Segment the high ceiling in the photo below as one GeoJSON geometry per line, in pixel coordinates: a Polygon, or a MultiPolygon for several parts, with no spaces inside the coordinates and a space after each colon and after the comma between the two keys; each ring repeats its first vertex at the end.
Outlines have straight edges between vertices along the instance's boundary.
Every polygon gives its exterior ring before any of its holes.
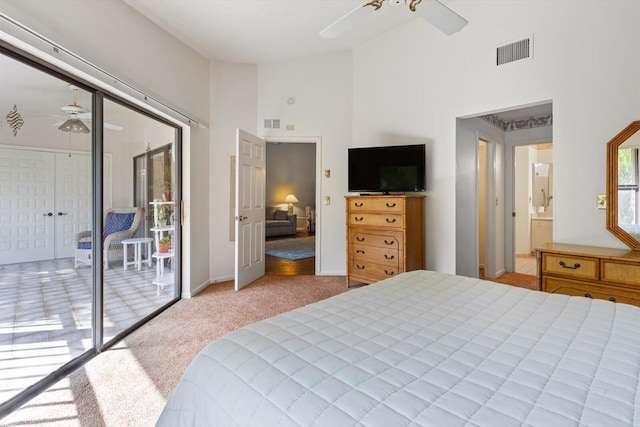
{"type": "MultiPolygon", "coordinates": [[[[375,13],[371,13],[351,31],[335,39],[322,38],[318,33],[333,22],[365,2],[365,0],[149,0],[123,0],[128,4],[207,58],[234,63],[262,63],[280,61],[349,49],[412,19],[420,19],[404,5],[392,6],[388,1],[375,13]]],[[[445,4],[456,3],[449,0],[441,0],[445,4]]]]}
{"type": "MultiPolygon", "coordinates": [[[[123,0],[129,5],[207,58],[220,60],[225,62],[258,64],[299,58],[350,49],[413,19],[423,19],[411,12],[405,4],[393,6],[390,0],[385,1],[381,9],[368,15],[350,31],[335,39],[322,38],[318,33],[336,20],[363,4],[364,0],[147,0],[123,0]]],[[[528,108],[497,113],[504,121],[551,113],[551,103],[528,108]]],[[[438,0],[457,13],[456,0],[438,0]]]]}
{"type": "MultiPolygon", "coordinates": [[[[391,6],[391,0],[386,0],[381,9],[368,15],[350,31],[335,39],[327,39],[319,36],[319,32],[340,17],[362,4],[362,0],[123,0],[129,5],[208,58],[237,63],[262,63],[292,59],[349,49],[413,19],[419,19],[405,5],[391,6]]],[[[6,114],[16,103],[22,115],[47,115],[58,121],[63,115],[60,110],[61,105],[69,104],[74,100],[67,84],[7,58],[0,58],[0,70],[4,78],[0,80],[0,91],[3,95],[0,104],[0,112],[6,114]]],[[[550,113],[552,108],[548,105],[498,114],[504,120],[508,120],[550,113]]],[[[90,96],[79,90],[77,102],[85,108],[90,106],[90,96]]],[[[456,0],[440,0],[455,11],[456,0]]]]}

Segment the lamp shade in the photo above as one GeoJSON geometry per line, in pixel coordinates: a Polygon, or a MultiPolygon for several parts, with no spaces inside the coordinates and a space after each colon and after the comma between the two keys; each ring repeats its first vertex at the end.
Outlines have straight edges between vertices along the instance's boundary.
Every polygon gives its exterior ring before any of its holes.
{"type": "Polygon", "coordinates": [[[61,125],[60,125],[58,129],[65,132],[78,133],[90,133],[89,128],[80,120],[75,118],[71,118],[67,120],[61,125]]]}
{"type": "Polygon", "coordinates": [[[288,194],[284,200],[285,203],[298,203],[299,201],[293,194],[288,194]]]}

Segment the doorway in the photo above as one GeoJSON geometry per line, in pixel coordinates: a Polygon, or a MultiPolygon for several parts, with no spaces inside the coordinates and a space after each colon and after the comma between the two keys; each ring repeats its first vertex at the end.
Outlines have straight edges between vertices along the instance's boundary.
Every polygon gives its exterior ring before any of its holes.
{"type": "Polygon", "coordinates": [[[480,208],[479,199],[480,177],[479,166],[480,150],[479,139],[486,136],[496,148],[482,157],[486,158],[486,185],[493,183],[495,193],[490,197],[485,195],[485,211],[494,214],[493,218],[485,218],[485,239],[494,238],[495,246],[489,250],[485,245],[485,272],[487,272],[488,255],[494,256],[495,264],[491,269],[499,279],[502,274],[515,272],[515,226],[516,212],[514,208],[515,191],[514,164],[514,146],[538,144],[552,141],[552,105],[549,101],[538,104],[487,114],[458,118],[456,128],[456,274],[472,277],[478,277],[480,272],[480,208]]]}
{"type": "Polygon", "coordinates": [[[267,156],[265,201],[267,222],[266,228],[273,226],[275,221],[270,219],[274,212],[279,211],[283,218],[286,210],[286,219],[290,222],[283,231],[266,229],[265,258],[265,275],[315,275],[319,261],[318,250],[319,244],[318,233],[316,233],[319,186],[318,174],[320,158],[320,138],[308,138],[292,137],[290,138],[267,138],[267,156]]]}
{"type": "Polygon", "coordinates": [[[514,210],[515,214],[514,231],[514,269],[515,273],[536,276],[536,266],[535,249],[553,241],[553,143],[543,143],[541,144],[519,145],[514,147],[513,165],[514,175],[513,183],[514,187],[514,210]]]}

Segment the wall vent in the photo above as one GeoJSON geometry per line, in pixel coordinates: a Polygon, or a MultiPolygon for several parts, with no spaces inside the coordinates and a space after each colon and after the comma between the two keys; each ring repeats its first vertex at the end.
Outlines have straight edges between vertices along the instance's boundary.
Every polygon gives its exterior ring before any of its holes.
{"type": "Polygon", "coordinates": [[[533,57],[533,35],[524,39],[509,43],[499,47],[496,49],[497,55],[497,66],[512,62],[524,59],[528,59],[533,57]]]}
{"type": "Polygon", "coordinates": [[[264,128],[267,129],[280,129],[281,127],[281,120],[276,118],[265,118],[264,121],[264,128]]]}

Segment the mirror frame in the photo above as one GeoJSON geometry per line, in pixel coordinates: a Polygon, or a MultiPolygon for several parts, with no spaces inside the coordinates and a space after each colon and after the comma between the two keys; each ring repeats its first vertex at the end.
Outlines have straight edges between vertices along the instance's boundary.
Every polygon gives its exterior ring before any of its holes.
{"type": "Polygon", "coordinates": [[[608,230],[631,249],[635,251],[640,251],[640,242],[633,237],[618,225],[618,148],[623,143],[640,129],[640,120],[632,122],[612,139],[607,143],[607,190],[606,194],[607,200],[607,205],[606,226],[608,230]]]}

